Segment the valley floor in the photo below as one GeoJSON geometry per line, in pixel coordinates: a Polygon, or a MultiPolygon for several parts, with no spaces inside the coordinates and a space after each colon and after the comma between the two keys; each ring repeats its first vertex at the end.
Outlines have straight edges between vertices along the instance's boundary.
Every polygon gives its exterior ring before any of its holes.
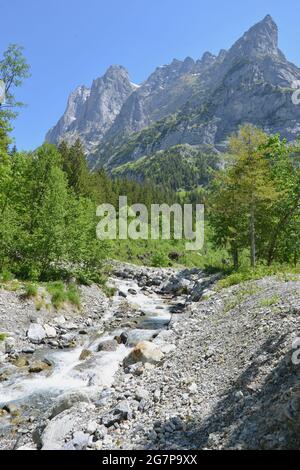
{"type": "MultiPolygon", "coordinates": [[[[300,366],[293,363],[293,343],[300,334],[300,277],[268,278],[221,290],[217,289],[217,277],[207,277],[199,270],[176,271],[135,267],[120,265],[115,270],[113,280],[119,291],[112,301],[107,299],[95,287],[85,288],[83,312],[72,317],[70,312],[63,312],[66,323],[60,324],[53,317],[46,320],[56,329],[56,340],[44,339],[40,345],[33,345],[36,354],[47,346],[47,354],[51,358],[51,351],[61,348],[65,351],[81,351],[87,347],[81,338],[88,335],[91,347],[79,368],[76,362],[76,378],[89,378],[89,383],[84,388],[70,389],[42,404],[36,397],[26,401],[14,400],[4,403],[1,388],[7,386],[16,369],[13,362],[20,357],[27,356],[29,364],[34,360],[24,353],[30,344],[25,332],[31,321],[42,321],[32,319],[29,306],[22,310],[26,318],[14,331],[13,321],[21,322],[17,294],[0,291],[1,313],[1,328],[14,332],[15,343],[10,351],[6,348],[0,358],[0,403],[4,411],[0,415],[0,448],[67,449],[299,449],[300,425],[300,366]],[[114,376],[106,382],[100,381],[103,355],[115,353],[124,347],[125,342],[128,348],[115,358],[118,362],[114,376]],[[69,339],[72,331],[74,344],[67,346],[64,342],[69,339]],[[99,333],[93,336],[90,328],[94,328],[99,333]],[[151,308],[147,310],[147,299],[151,308]]],[[[40,372],[42,381],[45,374],[51,374],[50,370],[40,372]]],[[[21,388],[24,377],[18,377],[18,383],[21,388]]]]}

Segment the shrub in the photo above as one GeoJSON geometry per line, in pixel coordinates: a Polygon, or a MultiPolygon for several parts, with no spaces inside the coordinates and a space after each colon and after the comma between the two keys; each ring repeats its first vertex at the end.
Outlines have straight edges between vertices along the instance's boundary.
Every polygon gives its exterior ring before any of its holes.
{"type": "Polygon", "coordinates": [[[80,306],[80,295],[76,285],[72,284],[66,289],[65,285],[61,281],[57,281],[48,285],[47,289],[51,296],[51,301],[54,307],[58,310],[65,302],[69,302],[79,308],[80,306]]]}
{"type": "Polygon", "coordinates": [[[151,265],[154,267],[165,267],[169,266],[169,261],[167,257],[167,256],[162,253],[158,252],[156,252],[152,257],[151,261],[151,265]]]}
{"type": "Polygon", "coordinates": [[[3,270],[0,277],[3,282],[8,282],[14,279],[14,275],[9,271],[7,270],[3,270]]]}
{"type": "Polygon", "coordinates": [[[25,285],[25,296],[26,298],[37,297],[38,293],[38,288],[36,284],[32,284],[30,283],[25,285]]]}

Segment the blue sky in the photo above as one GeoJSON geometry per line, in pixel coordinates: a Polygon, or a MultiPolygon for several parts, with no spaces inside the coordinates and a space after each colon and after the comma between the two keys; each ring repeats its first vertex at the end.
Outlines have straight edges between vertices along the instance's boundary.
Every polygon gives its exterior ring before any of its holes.
{"type": "Polygon", "coordinates": [[[32,76],[18,92],[18,98],[28,104],[15,123],[14,135],[18,149],[30,149],[42,144],[46,132],[58,119],[64,111],[68,94],[79,84],[90,85],[93,79],[103,74],[110,64],[122,64],[127,68],[133,81],[140,84],[157,66],[170,62],[174,58],[182,59],[188,56],[199,59],[206,50],[216,53],[222,48],[228,48],[251,26],[269,13],[278,24],[280,32],[280,47],[289,59],[300,66],[299,33],[300,4],[298,0],[286,0],[282,2],[271,0],[254,0],[241,2],[237,0],[95,0],[1,0],[0,53],[12,42],[24,45],[26,56],[32,68],[32,76]]]}

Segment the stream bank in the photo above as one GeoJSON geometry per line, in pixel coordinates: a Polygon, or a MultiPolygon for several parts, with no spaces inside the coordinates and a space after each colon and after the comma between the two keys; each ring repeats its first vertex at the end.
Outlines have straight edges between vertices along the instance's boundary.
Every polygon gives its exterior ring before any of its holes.
{"type": "MultiPolygon", "coordinates": [[[[1,422],[0,448],[61,449],[239,449],[265,449],[298,448],[300,431],[300,380],[299,367],[292,363],[292,343],[300,332],[300,280],[268,278],[219,291],[214,288],[217,277],[206,277],[200,270],[156,270],[121,265],[115,269],[111,282],[117,286],[117,295],[110,300],[96,296],[102,313],[82,330],[84,316],[73,320],[79,327],[76,332],[76,346],[66,350],[50,349],[53,354],[67,358],[68,366],[61,375],[65,383],[72,377],[84,381],[52,395],[46,403],[43,390],[43,406],[30,395],[30,407],[21,404],[19,411],[15,399],[6,405],[1,422]],[[77,363],[82,352],[85,359],[77,363]]],[[[59,371],[57,358],[48,357],[56,365],[33,381],[49,383],[59,371]]],[[[38,351],[45,351],[45,344],[35,346],[38,351]]],[[[24,389],[24,380],[20,380],[20,387],[24,389]]]]}

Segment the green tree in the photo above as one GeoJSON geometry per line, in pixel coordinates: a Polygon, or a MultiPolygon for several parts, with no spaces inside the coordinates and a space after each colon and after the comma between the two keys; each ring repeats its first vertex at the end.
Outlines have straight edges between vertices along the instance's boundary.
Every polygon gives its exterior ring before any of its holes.
{"type": "Polygon", "coordinates": [[[30,68],[23,54],[23,47],[16,44],[10,44],[5,52],[4,51],[3,57],[0,61],[0,79],[3,80],[5,87],[5,102],[0,107],[0,117],[5,120],[8,120],[16,116],[15,108],[22,106],[24,104],[15,100],[15,89],[22,85],[23,81],[30,76],[30,68]]]}
{"type": "Polygon", "coordinates": [[[235,267],[238,267],[238,253],[241,248],[249,247],[251,267],[255,267],[257,258],[257,241],[262,237],[261,228],[265,219],[269,217],[269,212],[280,196],[275,184],[271,176],[271,165],[265,155],[265,147],[268,141],[268,136],[258,129],[249,124],[241,127],[238,133],[230,138],[230,148],[231,160],[226,169],[217,175],[211,200],[211,218],[216,234],[216,240],[223,245],[230,245],[235,267]]]}

